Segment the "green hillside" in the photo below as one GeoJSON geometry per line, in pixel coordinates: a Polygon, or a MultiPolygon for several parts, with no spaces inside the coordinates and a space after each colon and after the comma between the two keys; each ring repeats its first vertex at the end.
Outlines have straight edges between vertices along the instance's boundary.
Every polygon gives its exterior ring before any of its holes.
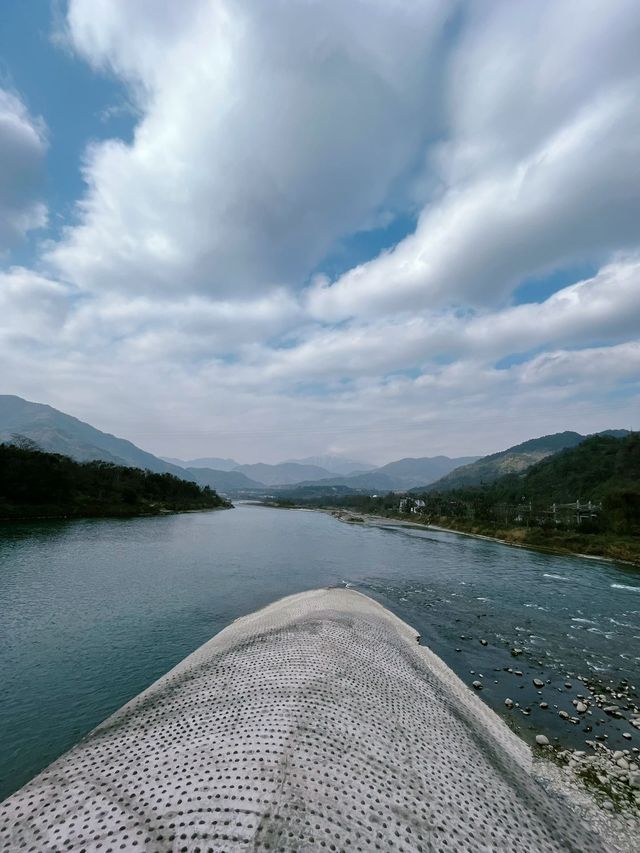
{"type": "MultiPolygon", "coordinates": [[[[429,491],[443,491],[490,484],[509,474],[520,474],[545,459],[561,451],[578,446],[585,440],[585,436],[573,431],[565,431],[560,433],[552,434],[529,440],[500,452],[486,456],[470,464],[459,467],[429,486],[429,491]]],[[[611,430],[600,434],[619,438],[628,434],[623,430],[611,430]]]]}
{"type": "Polygon", "coordinates": [[[609,499],[612,495],[630,491],[640,491],[640,435],[636,433],[620,439],[604,435],[597,435],[587,438],[574,448],[564,450],[539,462],[519,477],[509,476],[497,481],[488,491],[496,497],[516,499],[522,494],[535,501],[562,502],[581,500],[601,501],[609,499]]]}
{"type": "Polygon", "coordinates": [[[79,517],[126,516],[229,506],[214,490],[169,475],[97,461],[78,463],[66,456],[44,452],[32,447],[0,444],[0,519],[47,517],[79,517]]]}

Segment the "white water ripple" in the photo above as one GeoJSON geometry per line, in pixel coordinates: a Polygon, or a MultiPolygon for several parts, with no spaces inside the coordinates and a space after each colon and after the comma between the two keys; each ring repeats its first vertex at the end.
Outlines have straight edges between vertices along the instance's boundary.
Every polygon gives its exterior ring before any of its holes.
{"type": "Polygon", "coordinates": [[[640,587],[633,586],[624,584],[612,583],[610,588],[620,589],[624,589],[629,590],[640,593],[640,587]]]}

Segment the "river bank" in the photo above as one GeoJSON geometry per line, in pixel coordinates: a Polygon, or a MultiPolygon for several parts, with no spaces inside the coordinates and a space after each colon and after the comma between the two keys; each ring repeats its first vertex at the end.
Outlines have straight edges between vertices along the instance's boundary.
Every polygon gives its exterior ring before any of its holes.
{"type": "Polygon", "coordinates": [[[526,548],[544,553],[606,560],[640,568],[640,540],[635,537],[614,537],[607,534],[581,534],[573,532],[548,532],[538,529],[514,528],[492,528],[447,518],[425,521],[415,520],[417,516],[397,513],[377,515],[333,507],[280,506],[276,503],[266,503],[273,507],[315,510],[328,513],[339,520],[356,524],[365,521],[415,526],[417,528],[439,530],[491,541],[515,547],[526,548]]]}

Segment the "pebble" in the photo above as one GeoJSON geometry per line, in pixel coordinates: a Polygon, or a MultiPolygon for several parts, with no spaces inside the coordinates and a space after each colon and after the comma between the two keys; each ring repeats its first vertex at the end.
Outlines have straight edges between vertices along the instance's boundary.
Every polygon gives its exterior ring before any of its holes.
{"type": "Polygon", "coordinates": [[[558,716],[563,719],[565,720],[569,719],[569,715],[567,711],[562,710],[558,712],[558,716]]]}
{"type": "Polygon", "coordinates": [[[513,708],[514,704],[513,700],[509,698],[506,698],[504,703],[506,707],[510,709],[513,708]]]}
{"type": "Polygon", "coordinates": [[[587,709],[587,706],[583,703],[578,701],[575,707],[576,707],[576,711],[581,714],[586,713],[587,709]]]}
{"type": "Polygon", "coordinates": [[[536,744],[541,746],[545,746],[549,745],[549,741],[547,737],[545,735],[539,734],[535,736],[536,744]]]}
{"type": "Polygon", "coordinates": [[[477,681],[473,681],[472,685],[476,690],[480,690],[483,686],[481,681],[475,680],[477,681]]]}
{"type": "Polygon", "coordinates": [[[540,688],[544,687],[544,683],[541,679],[533,678],[533,683],[536,688],[540,688]]]}
{"type": "Polygon", "coordinates": [[[481,639],[480,642],[483,646],[487,646],[488,645],[488,641],[485,639],[481,639]]]}
{"type": "Polygon", "coordinates": [[[548,703],[545,702],[541,702],[538,706],[542,709],[546,709],[549,707],[548,703]]]}

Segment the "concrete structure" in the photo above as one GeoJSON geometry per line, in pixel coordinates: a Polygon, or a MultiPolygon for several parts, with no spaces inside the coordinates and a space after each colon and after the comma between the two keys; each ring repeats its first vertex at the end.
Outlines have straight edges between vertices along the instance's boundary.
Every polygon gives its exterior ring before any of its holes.
{"type": "Polygon", "coordinates": [[[352,590],[332,589],[292,596],[232,624],[91,733],[83,741],[0,806],[0,851],[109,853],[120,851],[407,851],[515,851],[533,853],[605,850],[600,838],[560,795],[550,795],[534,777],[529,749],[433,653],[418,644],[416,632],[378,604],[352,590]]]}

